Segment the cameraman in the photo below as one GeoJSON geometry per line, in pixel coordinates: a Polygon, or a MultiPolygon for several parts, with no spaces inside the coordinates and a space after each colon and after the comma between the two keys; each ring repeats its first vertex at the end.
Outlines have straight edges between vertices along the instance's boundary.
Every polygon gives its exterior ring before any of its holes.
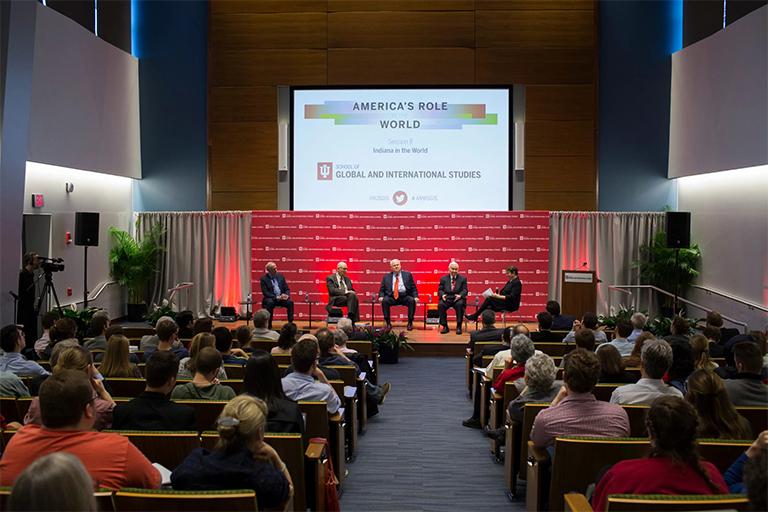
{"type": "Polygon", "coordinates": [[[33,349],[34,343],[38,338],[37,333],[37,315],[35,310],[36,286],[35,271],[40,268],[40,260],[37,253],[32,252],[24,254],[22,262],[23,267],[20,272],[19,277],[18,296],[17,323],[23,324],[27,348],[33,349]]]}

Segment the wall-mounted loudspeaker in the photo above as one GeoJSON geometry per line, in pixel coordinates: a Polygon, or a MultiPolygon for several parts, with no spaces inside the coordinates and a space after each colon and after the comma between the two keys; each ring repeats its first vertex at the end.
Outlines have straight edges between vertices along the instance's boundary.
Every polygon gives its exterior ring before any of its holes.
{"type": "Polygon", "coordinates": [[[76,212],[75,223],[75,245],[80,246],[99,246],[99,212],[76,212]]]}
{"type": "Polygon", "coordinates": [[[672,248],[690,248],[690,228],[691,216],[690,212],[666,212],[666,225],[667,247],[672,248]]]}

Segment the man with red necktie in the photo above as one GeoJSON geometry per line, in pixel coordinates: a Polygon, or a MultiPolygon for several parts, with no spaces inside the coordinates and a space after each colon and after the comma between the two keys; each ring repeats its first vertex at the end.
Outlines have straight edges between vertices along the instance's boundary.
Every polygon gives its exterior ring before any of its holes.
{"type": "Polygon", "coordinates": [[[466,307],[467,285],[467,281],[465,277],[458,274],[459,266],[454,260],[448,266],[449,274],[441,277],[439,284],[438,293],[439,300],[438,304],[439,322],[441,326],[440,334],[445,334],[449,332],[447,320],[447,310],[451,308],[455,309],[457,321],[456,334],[462,334],[462,324],[466,307]]]}
{"type": "Polygon", "coordinates": [[[404,305],[408,307],[408,319],[407,330],[412,330],[416,306],[418,299],[418,293],[415,282],[411,273],[406,271],[401,270],[401,263],[397,258],[390,261],[391,272],[387,273],[383,278],[379,292],[379,301],[381,302],[384,319],[387,327],[391,329],[390,311],[390,307],[394,305],[404,305]]]}

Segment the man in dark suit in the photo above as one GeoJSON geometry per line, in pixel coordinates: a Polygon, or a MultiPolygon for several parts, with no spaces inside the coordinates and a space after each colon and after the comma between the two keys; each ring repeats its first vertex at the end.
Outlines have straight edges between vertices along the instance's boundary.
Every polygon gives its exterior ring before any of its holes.
{"type": "Polygon", "coordinates": [[[482,328],[470,333],[469,347],[474,354],[475,341],[502,341],[504,330],[495,327],[495,312],[489,309],[481,313],[482,328]]]}
{"type": "Polygon", "coordinates": [[[272,329],[273,311],[275,307],[285,307],[287,311],[287,318],[288,322],[293,322],[294,314],[294,302],[289,298],[290,290],[283,275],[277,272],[277,265],[273,262],[268,262],[265,267],[267,273],[261,277],[260,282],[261,289],[263,296],[262,307],[270,313],[268,329],[272,329]]]}
{"type": "Polygon", "coordinates": [[[147,382],[145,391],[136,398],[126,403],[121,403],[114,407],[112,428],[124,430],[140,430],[163,431],[167,430],[198,431],[195,410],[191,407],[175,403],[168,398],[176,383],[179,361],[175,354],[169,351],[156,351],[147,361],[146,366],[147,382]]]}
{"type": "Polygon", "coordinates": [[[418,299],[418,293],[415,282],[411,273],[406,271],[401,270],[401,261],[394,259],[390,261],[391,272],[384,275],[379,292],[379,300],[382,304],[382,311],[386,325],[391,328],[390,311],[390,307],[394,305],[404,305],[408,307],[408,317],[407,330],[413,330],[413,320],[418,299]]]}
{"type": "Polygon", "coordinates": [[[350,278],[346,275],[347,271],[347,265],[344,261],[337,264],[336,272],[326,278],[326,284],[328,289],[329,299],[326,309],[330,315],[331,311],[333,307],[344,306],[348,307],[348,317],[352,322],[353,325],[359,321],[359,301],[350,278]]]}
{"type": "Polygon", "coordinates": [[[462,334],[462,324],[466,307],[467,285],[467,281],[465,277],[458,274],[459,266],[454,260],[449,265],[449,274],[441,277],[439,284],[438,293],[439,300],[438,304],[439,322],[442,328],[439,333],[444,334],[449,332],[447,320],[447,310],[450,308],[455,308],[457,321],[456,334],[462,334]]]}
{"type": "Polygon", "coordinates": [[[546,303],[546,311],[552,315],[552,325],[551,329],[557,331],[570,331],[573,325],[575,319],[573,316],[561,314],[561,309],[560,305],[557,301],[551,300],[546,303]]]}
{"type": "Polygon", "coordinates": [[[516,266],[511,266],[503,270],[508,279],[508,281],[499,293],[492,294],[486,298],[480,307],[474,314],[466,315],[466,318],[471,321],[476,321],[479,316],[484,310],[489,309],[496,312],[502,311],[513,312],[519,310],[522,289],[522,285],[518,275],[518,270],[516,266]]]}
{"type": "Polygon", "coordinates": [[[538,330],[530,333],[531,340],[535,342],[561,342],[565,336],[561,333],[555,333],[551,331],[552,327],[553,319],[552,315],[548,311],[544,311],[537,314],[538,330]]]}

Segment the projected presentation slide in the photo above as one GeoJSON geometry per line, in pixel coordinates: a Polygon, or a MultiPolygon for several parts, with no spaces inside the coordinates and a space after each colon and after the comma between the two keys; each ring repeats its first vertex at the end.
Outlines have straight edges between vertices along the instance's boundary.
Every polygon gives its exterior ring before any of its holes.
{"type": "Polygon", "coordinates": [[[509,209],[510,119],[510,88],[430,89],[292,89],[292,206],[294,210],[427,211],[501,211],[509,209]]]}

